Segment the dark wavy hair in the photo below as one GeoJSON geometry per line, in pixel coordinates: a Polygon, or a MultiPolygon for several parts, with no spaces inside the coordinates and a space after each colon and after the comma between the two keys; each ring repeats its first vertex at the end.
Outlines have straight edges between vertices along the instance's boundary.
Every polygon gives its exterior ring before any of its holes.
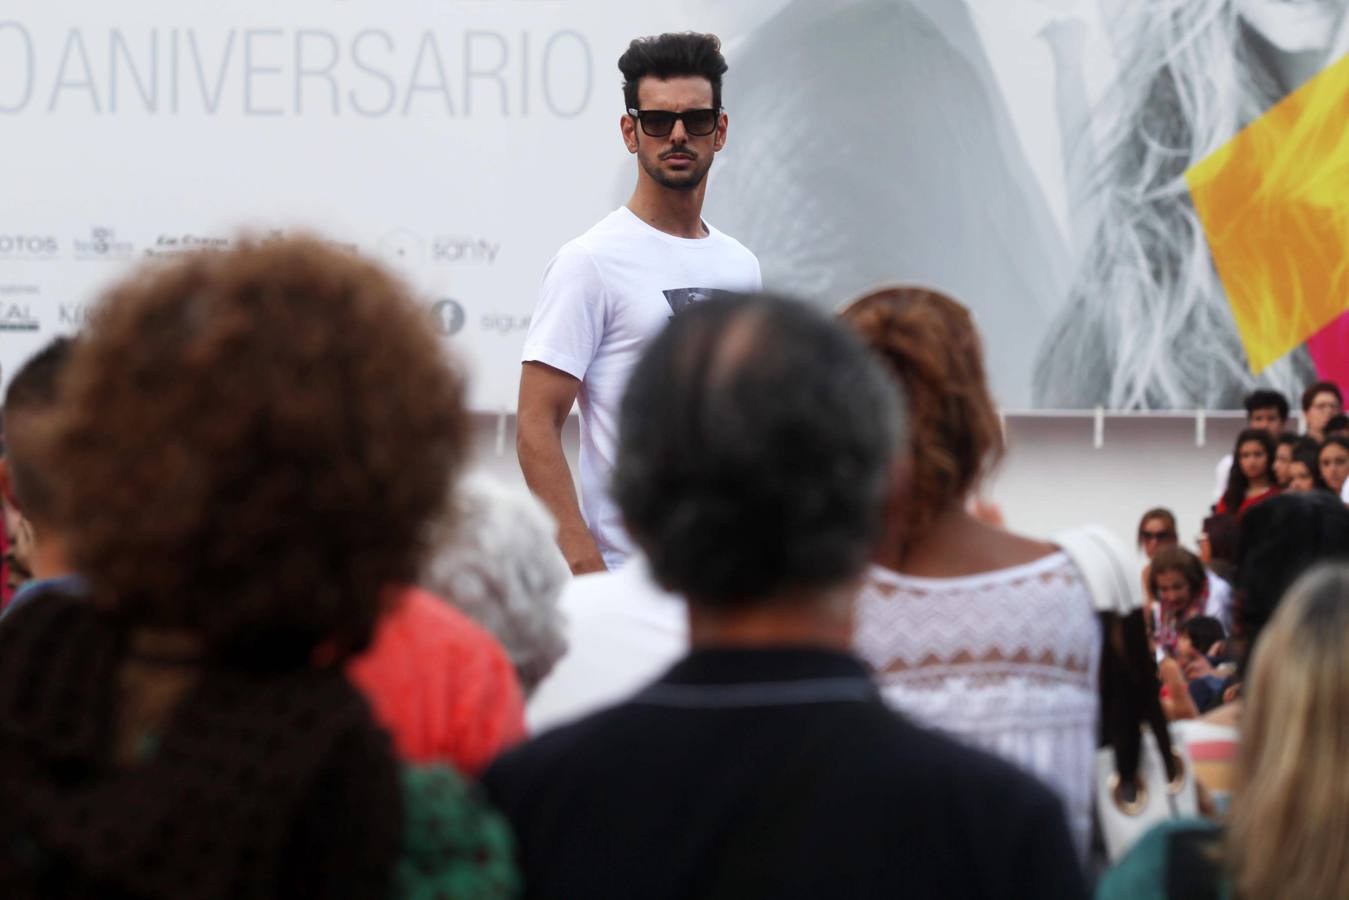
{"type": "Polygon", "coordinates": [[[701,303],[676,317],[650,347],[633,373],[622,404],[618,453],[613,478],[614,495],[631,534],[649,557],[655,578],[666,588],[685,594],[691,603],[723,608],[745,607],[788,588],[818,588],[840,583],[860,573],[876,547],[903,429],[901,402],[889,378],[853,334],[801,303],[762,296],[701,303]]]}
{"type": "Polygon", "coordinates": [[[623,89],[626,108],[639,108],[638,91],[641,78],[651,77],[661,80],[689,76],[706,78],[711,83],[714,108],[720,108],[722,99],[722,77],[729,68],[721,52],[719,39],[716,35],[691,32],[683,32],[633,39],[618,61],[618,67],[624,78],[623,89]]]}
{"type": "Polygon", "coordinates": [[[1236,599],[1236,621],[1243,639],[1242,667],[1248,661],[1261,632],[1276,610],[1285,592],[1301,575],[1318,563],[1332,561],[1349,561],[1349,509],[1334,495],[1326,491],[1280,494],[1254,506],[1242,517],[1237,553],[1234,587],[1236,599]]]}
{"type": "Polygon", "coordinates": [[[98,304],[64,378],[62,402],[47,441],[53,469],[81,474],[61,482],[56,509],[74,567],[90,580],[95,601],[131,624],[184,630],[197,635],[210,662],[235,666],[282,667],[306,664],[319,646],[336,661],[366,646],[390,586],[415,580],[429,518],[442,508],[447,480],[468,452],[462,378],[446,362],[427,315],[395,279],[369,261],[307,238],[258,243],[245,240],[227,252],[201,253],[142,268],[112,289],[98,304]]]}
{"type": "Polygon", "coordinates": [[[870,293],[848,305],[840,315],[886,364],[907,395],[911,418],[913,469],[905,537],[920,534],[952,503],[961,502],[998,463],[1005,449],[1001,424],[986,380],[980,339],[967,308],[939,292],[915,287],[893,287],[870,293]]]}
{"type": "Polygon", "coordinates": [[[1233,446],[1232,465],[1229,471],[1228,483],[1223,495],[1222,501],[1227,511],[1235,514],[1245,500],[1250,483],[1240,464],[1240,454],[1242,445],[1253,442],[1258,443],[1264,448],[1267,457],[1266,476],[1271,487],[1277,487],[1273,466],[1276,450],[1275,441],[1264,429],[1244,429],[1238,435],[1233,446]]]}

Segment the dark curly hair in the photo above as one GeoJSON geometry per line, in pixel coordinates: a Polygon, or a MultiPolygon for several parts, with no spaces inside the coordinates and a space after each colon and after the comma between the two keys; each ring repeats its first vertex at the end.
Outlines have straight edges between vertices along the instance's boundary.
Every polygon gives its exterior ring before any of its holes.
{"type": "Polygon", "coordinates": [[[623,400],[613,491],[628,528],[648,556],[657,582],[688,597],[690,603],[726,609],[751,605],[787,588],[819,588],[839,583],[859,573],[875,549],[902,431],[902,404],[890,379],[853,334],[803,304],[769,296],[702,302],[680,315],[656,338],[635,370],[623,400]]]}
{"type": "Polygon", "coordinates": [[[98,304],[65,374],[62,401],[46,440],[53,469],[81,475],[61,482],[55,507],[74,567],[89,579],[95,601],[132,624],[189,631],[198,637],[210,662],[235,666],[282,667],[306,664],[320,645],[335,662],[366,647],[389,586],[414,582],[422,554],[427,520],[443,506],[446,483],[468,452],[462,378],[447,362],[427,316],[395,279],[370,262],[310,238],[244,242],[229,251],[196,254],[140,270],[109,291],[98,304]]]}
{"type": "Polygon", "coordinates": [[[979,337],[969,312],[956,301],[936,291],[914,287],[891,287],[869,293],[850,304],[839,314],[886,363],[907,393],[912,425],[913,463],[905,537],[920,534],[950,505],[962,501],[1000,460],[1004,447],[1001,425],[986,379],[979,337]]]}
{"type": "Polygon", "coordinates": [[[720,109],[722,99],[722,77],[729,68],[720,50],[720,42],[716,35],[685,32],[633,39],[618,61],[618,66],[624,78],[623,88],[626,107],[630,109],[639,108],[638,89],[642,78],[651,77],[661,80],[689,76],[706,78],[711,84],[713,96],[713,107],[720,109]]]}

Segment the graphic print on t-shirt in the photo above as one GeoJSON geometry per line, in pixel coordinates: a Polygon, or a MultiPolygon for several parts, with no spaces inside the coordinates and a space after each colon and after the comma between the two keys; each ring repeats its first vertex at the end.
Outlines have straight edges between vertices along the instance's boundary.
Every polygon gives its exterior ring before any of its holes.
{"type": "Polygon", "coordinates": [[[722,289],[692,287],[686,288],[664,290],[663,293],[672,310],[672,315],[678,315],[691,305],[709,300],[723,300],[738,296],[738,292],[722,289]]]}

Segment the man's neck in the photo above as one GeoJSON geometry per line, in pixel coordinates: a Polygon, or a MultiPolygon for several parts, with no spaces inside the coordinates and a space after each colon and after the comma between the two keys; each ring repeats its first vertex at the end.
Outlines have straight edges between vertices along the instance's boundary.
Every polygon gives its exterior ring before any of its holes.
{"type": "Polygon", "coordinates": [[[34,579],[43,580],[57,578],[73,574],[66,557],[64,542],[56,536],[35,534],[31,559],[31,571],[34,579]]]}
{"type": "Polygon", "coordinates": [[[644,172],[639,174],[637,186],[627,204],[628,209],[645,222],[660,231],[682,238],[702,238],[708,235],[700,216],[706,187],[706,178],[694,190],[680,191],[664,187],[652,180],[644,172]]]}
{"type": "Polygon", "coordinates": [[[748,608],[718,611],[691,600],[689,606],[690,643],[694,647],[733,647],[749,649],[789,646],[809,646],[845,652],[850,650],[853,630],[853,603],[859,584],[856,580],[828,590],[791,592],[760,600],[748,608]]]}

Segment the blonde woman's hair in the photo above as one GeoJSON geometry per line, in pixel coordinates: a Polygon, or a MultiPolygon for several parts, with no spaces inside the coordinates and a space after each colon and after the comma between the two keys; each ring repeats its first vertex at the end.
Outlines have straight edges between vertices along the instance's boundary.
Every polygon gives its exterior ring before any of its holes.
{"type": "Polygon", "coordinates": [[[1317,568],[1293,584],[1256,646],[1245,713],[1228,847],[1237,895],[1244,898],[1295,897],[1305,900],[1341,898],[1349,881],[1349,780],[1344,773],[1349,754],[1349,566],[1342,564],[1317,568]]]}
{"type": "MultiPolygon", "coordinates": [[[[1066,305],[1041,344],[1036,366],[1034,399],[1037,406],[1087,408],[1100,404],[1115,409],[1193,408],[1239,408],[1245,393],[1262,386],[1294,396],[1316,376],[1308,353],[1300,348],[1253,377],[1185,177],[1186,170],[1224,145],[1287,93],[1253,50],[1234,0],[1141,0],[1128,11],[1135,28],[1124,37],[1119,80],[1103,105],[1117,114],[1088,192],[1104,198],[1101,219],[1076,272],[1066,305]]],[[[1318,135],[1298,133],[1284,143],[1259,148],[1268,173],[1267,190],[1304,200],[1303,190],[1289,190],[1287,174],[1305,170],[1306,145],[1319,145],[1318,135]]],[[[1331,116],[1322,127],[1341,128],[1342,116],[1331,116]]]]}

